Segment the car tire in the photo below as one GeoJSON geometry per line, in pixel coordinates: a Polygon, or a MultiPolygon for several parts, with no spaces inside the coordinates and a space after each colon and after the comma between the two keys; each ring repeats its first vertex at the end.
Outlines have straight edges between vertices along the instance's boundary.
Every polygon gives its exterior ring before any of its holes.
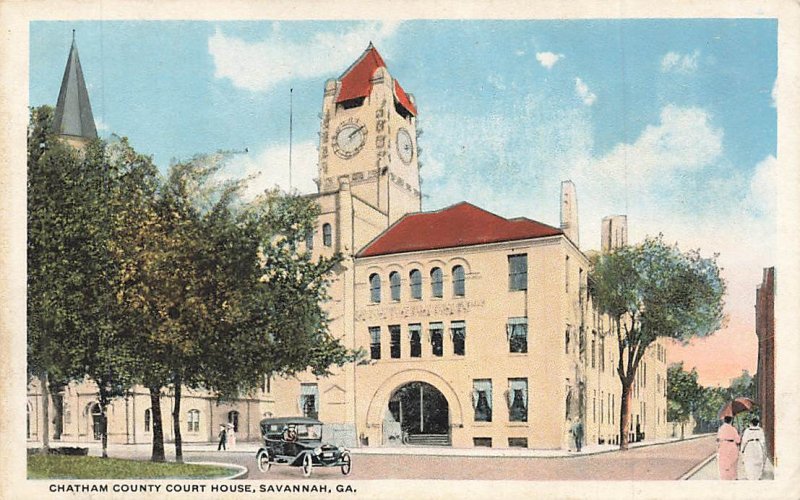
{"type": "Polygon", "coordinates": [[[344,452],[341,456],[341,463],[342,461],[341,470],[342,474],[346,476],[350,474],[352,466],[351,456],[349,452],[344,452]]]}
{"type": "Polygon", "coordinates": [[[258,468],[262,473],[266,473],[270,470],[271,464],[270,458],[268,452],[261,450],[257,455],[256,459],[258,468]]]}
{"type": "Polygon", "coordinates": [[[303,458],[302,463],[302,470],[305,477],[309,477],[312,472],[312,458],[310,453],[306,453],[303,458]]]}

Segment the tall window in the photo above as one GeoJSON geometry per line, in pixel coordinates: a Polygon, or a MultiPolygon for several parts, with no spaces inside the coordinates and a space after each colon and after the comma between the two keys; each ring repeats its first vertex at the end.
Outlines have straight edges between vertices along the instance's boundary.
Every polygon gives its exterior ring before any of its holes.
{"type": "Polygon", "coordinates": [[[401,329],[400,325],[391,325],[388,327],[390,335],[390,358],[401,358],[401,329]]]}
{"type": "Polygon", "coordinates": [[[591,367],[595,369],[596,363],[596,344],[595,335],[593,335],[593,338],[591,342],[591,367]]]}
{"type": "Polygon", "coordinates": [[[410,357],[421,357],[421,324],[409,324],[410,350],[410,357]]]}
{"type": "Polygon", "coordinates": [[[441,298],[443,295],[443,274],[441,268],[436,267],[432,269],[430,274],[431,278],[431,291],[432,297],[441,298]]]}
{"type": "Polygon", "coordinates": [[[453,321],[451,324],[451,338],[453,346],[454,355],[464,356],[465,352],[465,345],[466,327],[464,321],[453,321]]]}
{"type": "Polygon", "coordinates": [[[603,335],[600,336],[599,359],[599,363],[601,371],[605,372],[605,339],[603,335]]]}
{"type": "Polygon", "coordinates": [[[420,270],[415,269],[410,272],[410,279],[411,297],[414,299],[422,299],[422,276],[420,270]]]}
{"type": "Polygon", "coordinates": [[[381,282],[379,274],[373,274],[369,276],[370,290],[370,298],[372,303],[380,303],[381,299],[381,282]]]}
{"type": "Polygon", "coordinates": [[[151,432],[152,410],[150,409],[146,409],[144,413],[144,431],[147,432],[151,432]]]}
{"type": "Polygon", "coordinates": [[[315,230],[312,229],[308,230],[305,236],[305,242],[307,250],[313,250],[314,244],[314,231],[315,230]]]}
{"type": "Polygon", "coordinates": [[[490,379],[478,379],[473,381],[473,389],[472,400],[474,411],[474,420],[477,422],[492,422],[492,383],[490,379]]]}
{"type": "Polygon", "coordinates": [[[457,265],[452,268],[453,292],[453,297],[465,297],[465,274],[463,266],[457,265]]]}
{"type": "Polygon", "coordinates": [[[233,410],[228,412],[228,423],[229,423],[233,425],[234,432],[238,432],[239,430],[239,412],[235,410],[233,410]]]}
{"type": "Polygon", "coordinates": [[[400,301],[401,287],[401,282],[400,273],[394,271],[389,274],[390,283],[391,301],[400,301]]]}
{"type": "Polygon", "coordinates": [[[570,263],[569,256],[565,256],[565,292],[569,294],[570,269],[570,263]]]}
{"type": "Polygon", "coordinates": [[[517,318],[509,318],[507,325],[507,335],[509,343],[509,352],[516,353],[527,353],[528,343],[528,329],[527,318],[523,317],[517,318]]]}
{"type": "Polygon", "coordinates": [[[520,255],[512,255],[508,256],[509,272],[509,290],[527,290],[527,254],[522,254],[520,255]]]}
{"type": "Polygon", "coordinates": [[[509,421],[527,422],[528,394],[528,389],[527,378],[513,378],[509,380],[508,400],[509,412],[509,421]]]}
{"type": "Polygon", "coordinates": [[[315,383],[303,383],[301,387],[300,405],[304,417],[317,419],[319,414],[319,394],[318,385],[315,383]]]}
{"type": "Polygon", "coordinates": [[[568,325],[565,330],[565,354],[569,354],[570,344],[570,338],[571,338],[569,325],[568,325]]]}
{"type": "Polygon", "coordinates": [[[331,224],[325,223],[322,228],[323,236],[323,245],[327,247],[332,247],[332,229],[331,224]]]}
{"type": "Polygon", "coordinates": [[[439,322],[435,323],[430,323],[430,335],[433,355],[439,357],[443,356],[443,329],[444,331],[443,323],[439,322]]]}
{"type": "Polygon", "coordinates": [[[199,423],[200,413],[198,409],[193,409],[188,411],[187,417],[188,431],[191,432],[199,432],[199,423]]]}
{"type": "Polygon", "coordinates": [[[369,327],[370,341],[370,349],[371,359],[379,360],[381,356],[380,327],[369,327]]]}

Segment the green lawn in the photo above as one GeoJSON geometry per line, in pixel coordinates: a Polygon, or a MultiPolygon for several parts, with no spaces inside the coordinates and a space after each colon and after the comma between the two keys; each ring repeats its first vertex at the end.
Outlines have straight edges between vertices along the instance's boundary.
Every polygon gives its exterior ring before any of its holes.
{"type": "Polygon", "coordinates": [[[172,462],[159,463],[111,458],[104,459],[99,457],[77,456],[31,455],[28,459],[27,467],[29,479],[143,479],[176,478],[204,479],[228,476],[234,474],[238,470],[218,466],[189,464],[180,464],[172,462]]]}

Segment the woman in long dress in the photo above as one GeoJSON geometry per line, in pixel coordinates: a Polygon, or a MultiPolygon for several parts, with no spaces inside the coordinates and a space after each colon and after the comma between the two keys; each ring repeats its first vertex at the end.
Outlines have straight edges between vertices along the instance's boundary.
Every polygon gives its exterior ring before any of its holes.
{"type": "Polygon", "coordinates": [[[760,480],[762,475],[766,456],[765,437],[763,430],[759,425],[759,418],[753,418],[749,427],[743,432],[741,442],[741,451],[743,460],[746,479],[751,480],[760,480]]]}
{"type": "Polygon", "coordinates": [[[740,437],[735,427],[731,424],[732,420],[732,416],[726,416],[723,423],[719,428],[717,437],[718,445],[718,451],[717,458],[718,460],[719,474],[721,480],[737,480],[738,446],[740,442],[740,437]]]}

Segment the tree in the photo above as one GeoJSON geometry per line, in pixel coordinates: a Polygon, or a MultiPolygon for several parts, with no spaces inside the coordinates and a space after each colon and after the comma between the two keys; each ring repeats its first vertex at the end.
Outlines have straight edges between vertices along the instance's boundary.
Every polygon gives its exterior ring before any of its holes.
{"type": "Polygon", "coordinates": [[[655,238],[648,237],[639,245],[622,247],[601,255],[595,259],[591,275],[593,299],[600,312],[610,316],[618,345],[618,360],[616,369],[622,388],[620,411],[620,450],[628,449],[628,428],[630,424],[631,389],[639,364],[647,349],[657,338],[664,337],[686,342],[691,338],[709,335],[721,327],[725,285],[719,274],[716,258],[702,258],[697,250],[684,253],[675,245],[667,245],[661,236],[655,238]]]}
{"type": "Polygon", "coordinates": [[[669,366],[667,372],[667,389],[668,411],[667,417],[671,421],[675,421],[681,423],[681,439],[684,439],[685,425],[690,417],[694,415],[701,404],[703,400],[703,389],[698,383],[698,375],[694,367],[690,372],[686,372],[683,367],[683,361],[669,366]]]}

